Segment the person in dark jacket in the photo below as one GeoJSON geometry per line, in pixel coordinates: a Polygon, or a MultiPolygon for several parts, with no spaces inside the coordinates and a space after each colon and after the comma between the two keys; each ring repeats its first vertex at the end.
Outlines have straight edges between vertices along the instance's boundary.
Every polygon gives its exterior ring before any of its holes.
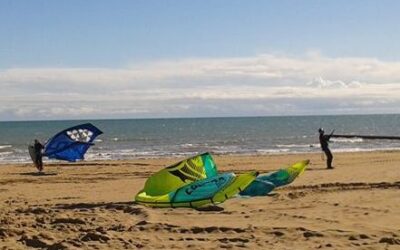
{"type": "Polygon", "coordinates": [[[319,139],[322,151],[324,152],[327,158],[327,169],[333,169],[332,163],[333,159],[333,156],[329,148],[329,141],[334,132],[334,129],[330,135],[326,135],[324,134],[324,130],[323,128],[319,128],[318,133],[319,131],[319,139]]]}
{"type": "Polygon", "coordinates": [[[37,168],[39,171],[40,173],[43,169],[42,154],[42,149],[44,149],[44,147],[36,138],[34,141],[34,149],[36,157],[36,161],[35,164],[37,168]]]}

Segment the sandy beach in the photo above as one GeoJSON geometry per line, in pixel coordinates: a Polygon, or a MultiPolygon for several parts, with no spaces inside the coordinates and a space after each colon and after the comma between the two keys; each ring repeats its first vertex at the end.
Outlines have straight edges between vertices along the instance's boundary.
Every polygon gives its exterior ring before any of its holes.
{"type": "Polygon", "coordinates": [[[256,170],[262,173],[272,171],[304,159],[310,159],[311,163],[305,173],[288,186],[276,190],[270,196],[251,198],[234,198],[216,207],[201,210],[187,209],[157,209],[141,206],[132,201],[150,174],[183,158],[142,159],[123,161],[82,162],[74,164],[51,164],[45,166],[45,175],[37,176],[32,164],[4,164],[0,166],[0,249],[26,249],[27,247],[49,249],[132,249],[137,248],[152,249],[156,248],[173,249],[209,249],[232,248],[267,249],[400,249],[400,151],[384,151],[379,152],[335,153],[334,170],[326,170],[320,154],[301,154],[250,156],[228,155],[214,157],[220,171],[231,171],[238,173],[250,170],[256,170]]]}

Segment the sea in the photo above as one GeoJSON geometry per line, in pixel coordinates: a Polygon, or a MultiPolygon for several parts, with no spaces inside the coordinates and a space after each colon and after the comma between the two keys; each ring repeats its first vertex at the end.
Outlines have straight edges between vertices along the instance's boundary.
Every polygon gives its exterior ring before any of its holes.
{"type": "MultiPolygon", "coordinates": [[[[186,157],[200,153],[209,152],[216,154],[235,154],[258,155],[321,152],[318,139],[318,128],[323,127],[328,134],[334,129],[336,134],[388,135],[393,136],[400,136],[400,114],[385,114],[383,115],[353,115],[254,117],[210,118],[188,118],[88,120],[36,121],[12,121],[0,122],[0,163],[29,162],[28,146],[36,138],[44,142],[58,132],[66,128],[83,123],[90,122],[105,133],[95,139],[95,145],[90,148],[85,156],[85,160],[107,160],[164,157],[186,157]]],[[[332,152],[348,152],[386,150],[400,150],[400,140],[369,140],[357,138],[344,139],[338,138],[331,141],[330,145],[332,152]]]]}

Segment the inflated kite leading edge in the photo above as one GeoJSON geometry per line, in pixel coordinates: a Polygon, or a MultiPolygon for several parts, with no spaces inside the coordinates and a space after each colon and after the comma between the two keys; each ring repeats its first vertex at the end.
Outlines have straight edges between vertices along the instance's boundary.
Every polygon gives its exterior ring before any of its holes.
{"type": "Polygon", "coordinates": [[[289,167],[267,174],[258,176],[255,181],[250,184],[247,188],[240,193],[240,195],[247,196],[264,196],[266,195],[276,188],[282,186],[287,185],[291,183],[299,176],[304,172],[306,168],[309,163],[309,160],[306,160],[296,163],[289,167]]]}
{"type": "Polygon", "coordinates": [[[161,195],[152,196],[143,191],[139,192],[135,197],[135,201],[140,204],[155,207],[185,207],[198,208],[203,206],[219,204],[236,195],[250,184],[250,183],[256,179],[257,173],[255,172],[248,173],[237,175],[233,173],[224,173],[208,178],[196,181],[181,187],[174,191],[161,195]]]}

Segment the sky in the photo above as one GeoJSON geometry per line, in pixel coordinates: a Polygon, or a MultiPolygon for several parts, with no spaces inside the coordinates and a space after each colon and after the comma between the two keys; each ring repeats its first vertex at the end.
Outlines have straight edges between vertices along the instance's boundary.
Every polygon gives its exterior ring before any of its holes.
{"type": "Polygon", "coordinates": [[[0,121],[14,120],[125,118],[194,117],[304,115],[399,113],[400,101],[400,1],[363,1],[294,1],[182,0],[144,1],[65,0],[55,1],[1,0],[0,8],[0,121]]]}

